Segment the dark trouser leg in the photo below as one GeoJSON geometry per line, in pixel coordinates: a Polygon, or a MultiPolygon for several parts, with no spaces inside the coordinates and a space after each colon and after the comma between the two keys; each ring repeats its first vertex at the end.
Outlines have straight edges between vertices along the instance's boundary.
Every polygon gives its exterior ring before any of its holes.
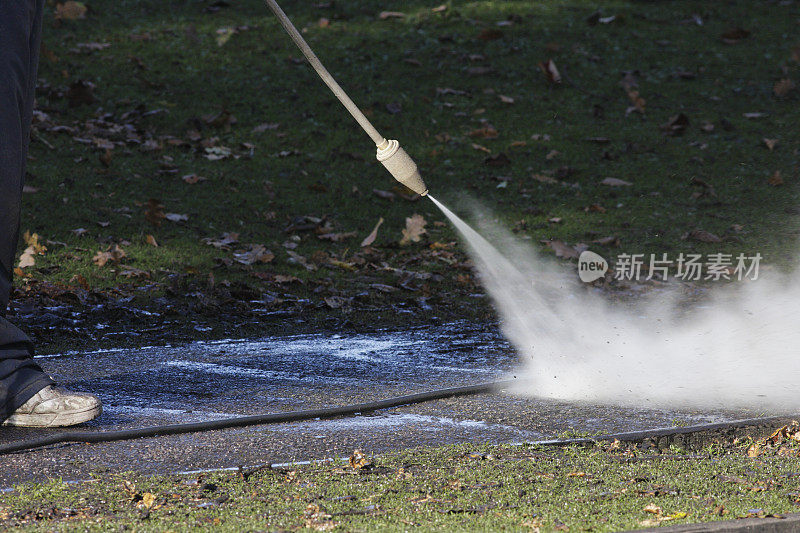
{"type": "Polygon", "coordinates": [[[33,348],[28,337],[4,318],[10,296],[12,272],[18,239],[21,198],[31,123],[40,40],[43,0],[0,0],[0,420],[4,419],[42,388],[52,382],[32,360],[33,348]]]}

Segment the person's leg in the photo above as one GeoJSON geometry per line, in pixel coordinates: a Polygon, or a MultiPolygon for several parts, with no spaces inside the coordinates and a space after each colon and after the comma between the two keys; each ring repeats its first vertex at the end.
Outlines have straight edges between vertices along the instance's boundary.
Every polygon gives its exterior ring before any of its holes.
{"type": "Polygon", "coordinates": [[[12,285],[12,273],[18,240],[21,200],[34,98],[43,6],[43,0],[0,0],[0,420],[5,419],[43,388],[54,383],[32,360],[33,348],[29,338],[5,318],[12,285]]]}

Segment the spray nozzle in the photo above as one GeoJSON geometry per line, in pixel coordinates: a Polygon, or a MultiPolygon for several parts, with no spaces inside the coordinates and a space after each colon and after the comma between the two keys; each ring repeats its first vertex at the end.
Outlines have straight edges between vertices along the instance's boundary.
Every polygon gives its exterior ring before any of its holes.
{"type": "Polygon", "coordinates": [[[396,140],[385,140],[377,146],[377,158],[385,167],[397,181],[404,185],[422,196],[428,195],[428,189],[422,179],[416,164],[403,148],[399,144],[396,140]]]}

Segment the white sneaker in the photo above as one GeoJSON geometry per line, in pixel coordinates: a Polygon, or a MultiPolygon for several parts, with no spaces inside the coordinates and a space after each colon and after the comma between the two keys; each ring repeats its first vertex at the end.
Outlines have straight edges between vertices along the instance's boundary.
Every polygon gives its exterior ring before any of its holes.
{"type": "Polygon", "coordinates": [[[92,394],[72,392],[56,386],[47,386],[36,394],[20,407],[8,418],[2,422],[2,426],[35,427],[50,427],[69,426],[89,421],[99,416],[102,411],[101,401],[92,394]]]}

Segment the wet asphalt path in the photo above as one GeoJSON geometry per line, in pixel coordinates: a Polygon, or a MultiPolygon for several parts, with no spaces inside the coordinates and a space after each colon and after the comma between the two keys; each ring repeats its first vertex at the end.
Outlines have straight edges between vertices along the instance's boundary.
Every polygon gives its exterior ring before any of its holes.
{"type": "MultiPolygon", "coordinates": [[[[510,377],[517,363],[516,354],[494,327],[460,323],[442,327],[346,336],[308,335],[246,340],[228,340],[175,346],[70,353],[39,358],[46,370],[69,388],[97,393],[105,404],[103,417],[84,426],[86,430],[102,431],[351,404],[439,388],[487,382],[510,377]]],[[[88,478],[93,473],[109,471],[178,472],[347,456],[356,448],[371,453],[416,446],[466,442],[514,442],[547,439],[568,432],[617,432],[745,418],[753,413],[703,413],[579,405],[499,394],[434,401],[350,418],[271,425],[101,444],[72,444],[0,456],[0,488],[22,481],[60,477],[67,480],[88,478]]],[[[59,430],[0,428],[0,443],[37,437],[59,430]]]]}

